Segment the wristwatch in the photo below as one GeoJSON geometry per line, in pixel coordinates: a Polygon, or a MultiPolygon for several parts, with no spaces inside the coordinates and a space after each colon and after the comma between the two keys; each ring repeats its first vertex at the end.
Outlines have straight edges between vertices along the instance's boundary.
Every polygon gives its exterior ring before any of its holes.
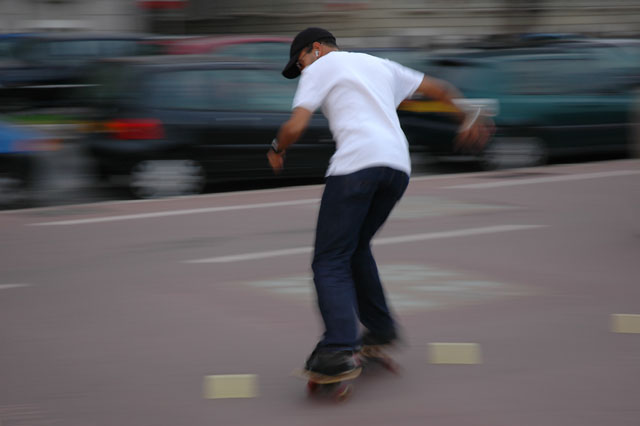
{"type": "Polygon", "coordinates": [[[270,150],[271,150],[277,154],[280,154],[285,151],[280,149],[279,148],[277,138],[274,138],[272,141],[270,146],[270,150]]]}

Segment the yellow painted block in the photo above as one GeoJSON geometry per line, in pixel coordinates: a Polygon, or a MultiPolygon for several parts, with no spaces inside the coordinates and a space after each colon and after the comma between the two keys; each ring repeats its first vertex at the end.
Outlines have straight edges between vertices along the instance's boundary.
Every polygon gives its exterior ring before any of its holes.
{"type": "Polygon", "coordinates": [[[257,376],[252,374],[241,374],[237,375],[215,375],[205,376],[203,386],[203,395],[205,399],[236,398],[253,398],[258,396],[258,383],[257,376]]]}
{"type": "Polygon", "coordinates": [[[481,364],[482,362],[481,350],[479,345],[475,343],[430,343],[428,346],[428,358],[430,363],[435,364],[465,364],[469,365],[474,364],[481,364]]]}
{"type": "Polygon", "coordinates": [[[640,315],[634,314],[613,314],[611,317],[611,328],[614,333],[640,333],[640,315]]]}

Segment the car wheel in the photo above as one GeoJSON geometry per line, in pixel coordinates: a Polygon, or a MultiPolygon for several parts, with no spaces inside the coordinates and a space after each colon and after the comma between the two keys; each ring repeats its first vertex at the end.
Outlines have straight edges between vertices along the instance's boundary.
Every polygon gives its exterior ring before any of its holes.
{"type": "Polygon", "coordinates": [[[33,158],[19,155],[10,155],[0,163],[0,207],[18,205],[30,201],[33,194],[34,184],[34,167],[36,166],[33,158]]]}
{"type": "Polygon", "coordinates": [[[4,207],[12,205],[24,199],[27,195],[25,188],[24,182],[19,178],[1,173],[0,174],[0,207],[4,207]]]}
{"type": "Polygon", "coordinates": [[[188,195],[201,193],[204,188],[206,181],[206,176],[202,165],[197,161],[186,159],[180,160],[146,160],[138,162],[132,169],[129,184],[132,194],[139,198],[158,198],[171,196],[188,195]]]}
{"type": "Polygon", "coordinates": [[[524,167],[530,167],[544,164],[547,160],[547,149],[543,141],[537,138],[531,137],[497,137],[491,140],[483,152],[481,160],[482,166],[485,170],[493,170],[524,167]]]}

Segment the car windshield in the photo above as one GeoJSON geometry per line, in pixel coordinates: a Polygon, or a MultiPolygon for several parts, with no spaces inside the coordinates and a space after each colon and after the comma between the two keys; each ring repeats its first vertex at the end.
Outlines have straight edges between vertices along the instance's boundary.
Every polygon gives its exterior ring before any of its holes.
{"type": "Polygon", "coordinates": [[[77,40],[54,40],[34,41],[26,43],[24,47],[17,52],[21,58],[32,62],[47,63],[82,64],[94,59],[105,57],[130,56],[142,53],[143,49],[136,40],[105,40],[79,39],[77,40]]]}
{"type": "Polygon", "coordinates": [[[223,111],[244,111],[283,112],[290,111],[296,85],[295,81],[284,79],[276,70],[252,69],[195,69],[191,70],[169,71],[154,74],[148,82],[149,95],[144,101],[148,107],[166,109],[214,110],[223,111]]]}

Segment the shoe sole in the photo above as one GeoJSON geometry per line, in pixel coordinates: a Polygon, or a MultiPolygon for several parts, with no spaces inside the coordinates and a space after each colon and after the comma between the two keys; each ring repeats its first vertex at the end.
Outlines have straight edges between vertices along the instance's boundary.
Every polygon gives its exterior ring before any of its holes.
{"type": "Polygon", "coordinates": [[[357,378],[362,372],[362,366],[355,369],[338,375],[326,375],[318,373],[303,369],[294,370],[294,375],[308,380],[318,384],[327,384],[340,382],[357,378]]]}

